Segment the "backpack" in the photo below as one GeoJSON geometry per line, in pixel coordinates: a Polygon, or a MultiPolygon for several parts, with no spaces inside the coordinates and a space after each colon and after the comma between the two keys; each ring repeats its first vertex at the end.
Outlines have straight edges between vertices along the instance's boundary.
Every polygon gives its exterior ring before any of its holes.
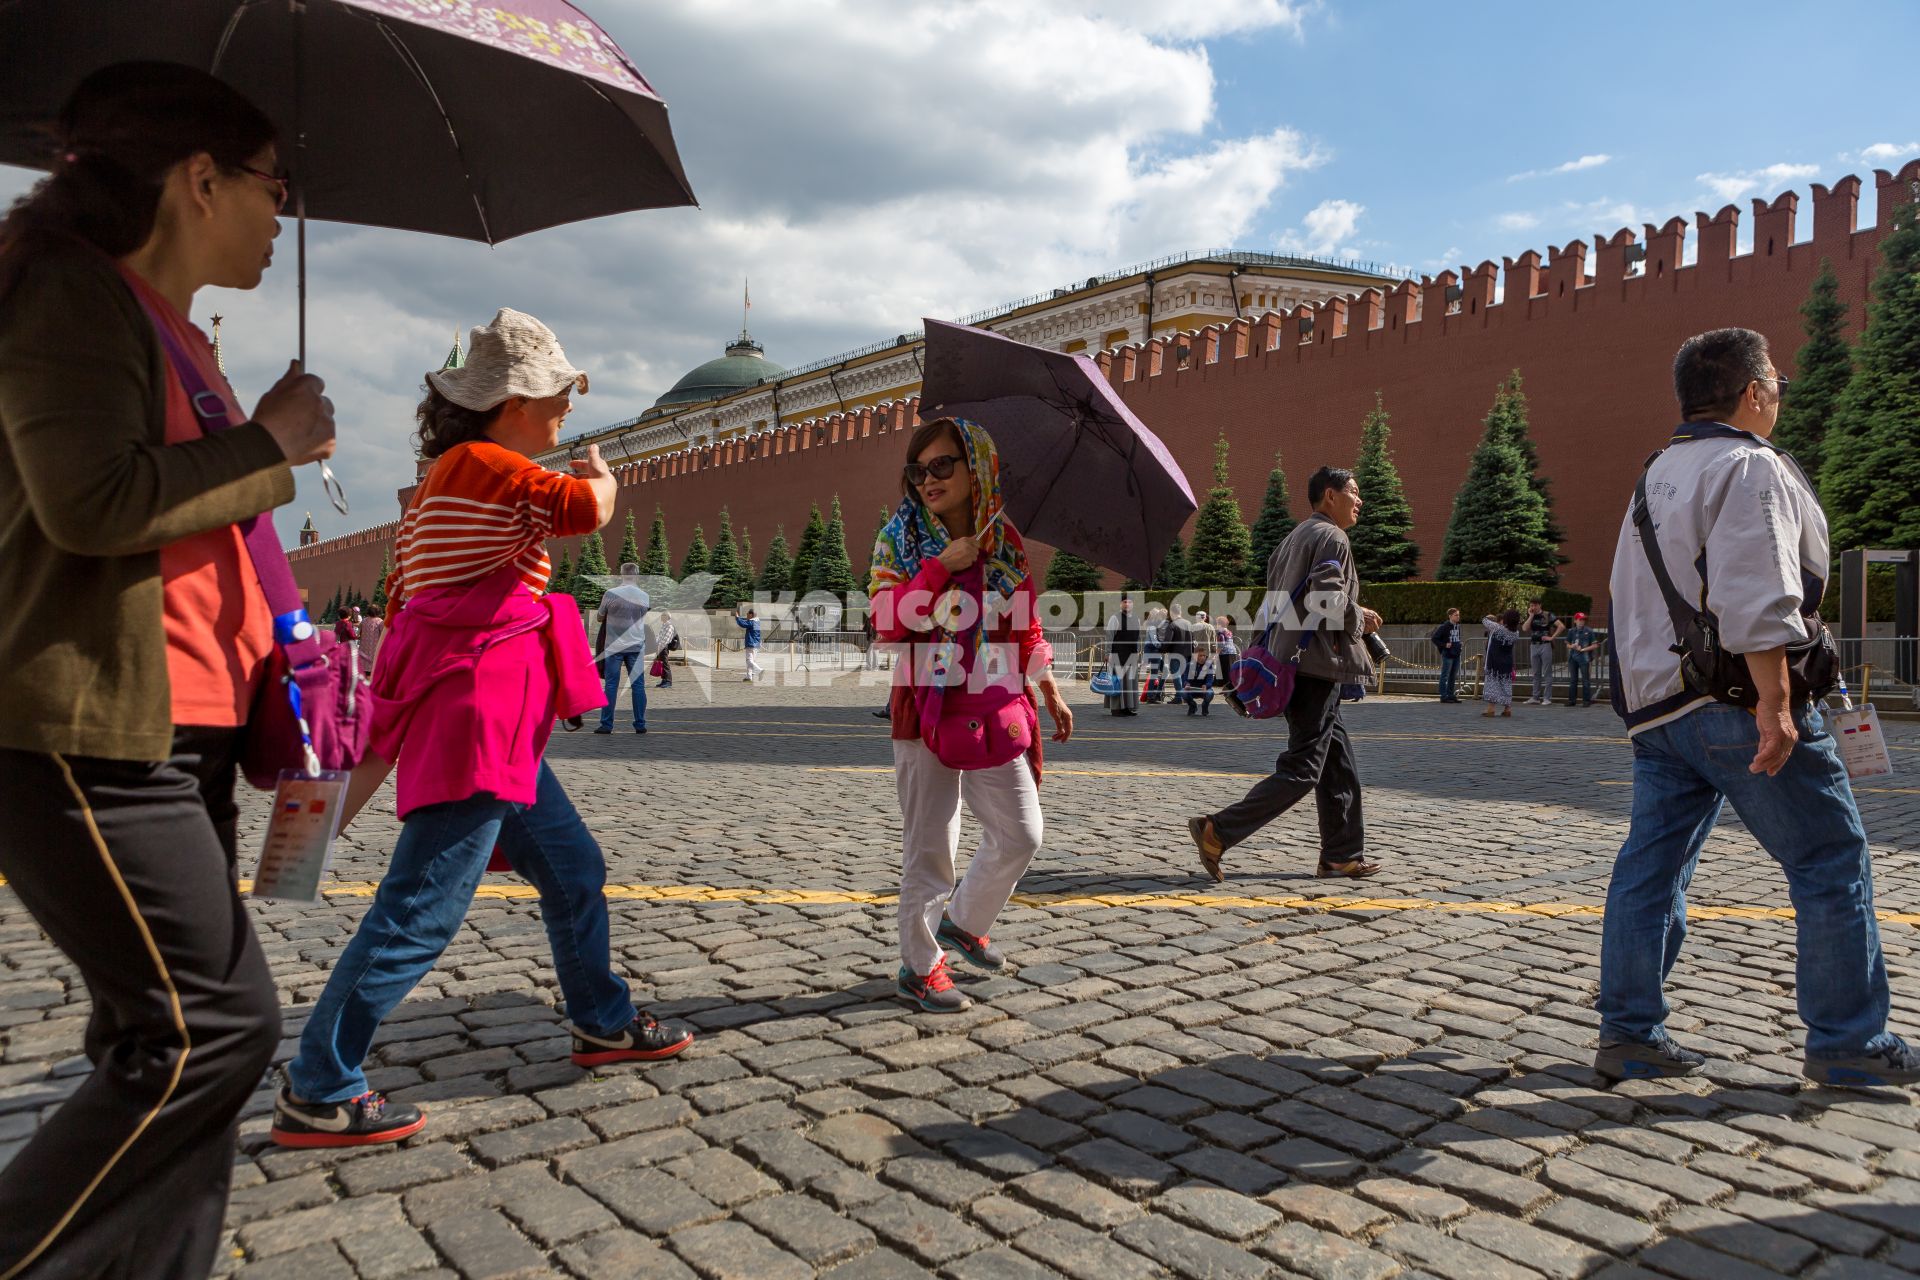
{"type": "MultiPolygon", "coordinates": [[[[1288,704],[1296,681],[1300,656],[1312,639],[1312,631],[1303,632],[1295,650],[1284,657],[1274,654],[1270,647],[1271,637],[1283,618],[1276,616],[1253,642],[1248,644],[1229,670],[1230,696],[1244,715],[1256,719],[1270,718],[1283,712],[1288,704]]],[[[1288,612],[1295,608],[1312,575],[1311,568],[1289,597],[1288,612]]]]}

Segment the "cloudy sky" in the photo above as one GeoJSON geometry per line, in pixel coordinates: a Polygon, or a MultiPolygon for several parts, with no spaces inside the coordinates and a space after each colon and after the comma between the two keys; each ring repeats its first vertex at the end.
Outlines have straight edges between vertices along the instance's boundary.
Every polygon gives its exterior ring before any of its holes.
{"type": "MultiPolygon", "coordinates": [[[[666,99],[700,209],[642,213],[538,233],[495,248],[395,232],[317,225],[310,231],[310,362],[337,400],[342,437],[336,468],[355,499],[351,516],[336,515],[305,468],[288,537],[306,509],[327,536],[395,517],[394,490],[413,474],[407,439],[423,370],[438,366],[453,336],[509,304],[545,318],[594,381],[569,430],[630,417],[738,330],[743,277],[752,277],[752,328],[774,360],[795,365],[913,328],[922,315],[952,316],[1163,254],[1224,246],[1364,258],[1426,273],[1640,224],[1856,172],[1868,179],[1862,219],[1872,217],[1872,171],[1920,154],[1920,114],[1901,75],[1868,66],[1862,51],[1920,47],[1920,6],[1829,0],[1819,21],[1772,0],[1687,5],[1643,23],[1630,13],[1492,0],[1445,6],[1414,0],[1238,0],[1190,5],[1157,0],[585,0],[666,99]]],[[[203,293],[195,318],[224,311],[227,359],[243,401],[258,397],[294,349],[291,254],[282,254],[268,283],[253,294],[203,293]]],[[[0,166],[0,199],[25,190],[33,175],[0,166]]]]}

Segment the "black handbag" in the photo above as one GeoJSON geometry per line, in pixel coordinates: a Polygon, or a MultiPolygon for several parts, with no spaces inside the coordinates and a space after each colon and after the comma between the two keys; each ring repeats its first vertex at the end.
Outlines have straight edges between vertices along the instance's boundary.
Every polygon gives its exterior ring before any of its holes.
{"type": "MultiPolygon", "coordinates": [[[[1660,550],[1647,500],[1645,477],[1662,450],[1649,455],[1637,484],[1631,513],[1644,551],[1670,613],[1677,638],[1670,650],[1680,657],[1683,682],[1688,689],[1724,704],[1754,709],[1760,700],[1744,655],[1728,651],[1721,641],[1717,618],[1703,605],[1691,605],[1674,586],[1660,550]]],[[[1809,638],[1786,648],[1792,702],[1825,698],[1839,683],[1840,665],[1836,646],[1830,632],[1816,612],[1802,616],[1810,631],[1809,638]]]]}

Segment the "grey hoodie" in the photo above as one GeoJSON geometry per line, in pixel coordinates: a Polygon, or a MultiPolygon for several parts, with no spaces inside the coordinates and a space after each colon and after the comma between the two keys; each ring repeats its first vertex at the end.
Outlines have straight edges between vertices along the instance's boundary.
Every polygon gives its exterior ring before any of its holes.
{"type": "Polygon", "coordinates": [[[1360,583],[1347,534],[1323,514],[1317,513],[1291,531],[1271,555],[1267,570],[1267,600],[1263,607],[1262,627],[1276,609],[1283,610],[1268,647],[1280,658],[1293,652],[1304,632],[1298,628],[1302,622],[1313,638],[1300,655],[1300,673],[1338,683],[1367,681],[1373,674],[1373,664],[1362,642],[1364,631],[1359,603],[1360,583]],[[1289,607],[1288,600],[1308,575],[1312,573],[1297,607],[1289,607]]]}

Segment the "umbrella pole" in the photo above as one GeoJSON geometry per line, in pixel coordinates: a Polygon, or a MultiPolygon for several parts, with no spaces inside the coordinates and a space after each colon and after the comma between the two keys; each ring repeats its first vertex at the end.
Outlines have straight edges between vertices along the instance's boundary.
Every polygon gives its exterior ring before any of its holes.
{"type": "Polygon", "coordinates": [[[307,357],[307,285],[306,214],[304,202],[304,155],[306,144],[304,129],[304,30],[306,7],[304,0],[288,0],[292,18],[294,115],[294,161],[296,216],[297,271],[298,360],[304,373],[307,357]]]}

